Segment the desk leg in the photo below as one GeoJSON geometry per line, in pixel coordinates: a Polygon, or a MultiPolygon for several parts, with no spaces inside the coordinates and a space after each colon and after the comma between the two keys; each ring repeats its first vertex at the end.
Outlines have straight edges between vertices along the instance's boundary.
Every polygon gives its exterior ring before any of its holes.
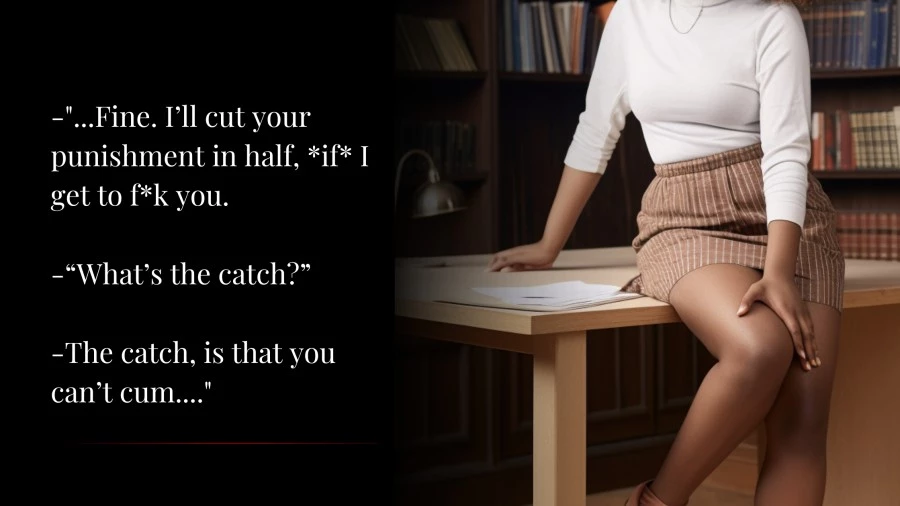
{"type": "Polygon", "coordinates": [[[538,506],[584,506],[586,498],[586,333],[582,331],[534,337],[533,440],[533,505],[538,506]]]}

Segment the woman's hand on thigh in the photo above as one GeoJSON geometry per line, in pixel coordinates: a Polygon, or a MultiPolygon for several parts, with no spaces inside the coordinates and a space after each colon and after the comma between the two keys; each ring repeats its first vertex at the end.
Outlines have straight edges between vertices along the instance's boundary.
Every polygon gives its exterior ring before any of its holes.
{"type": "Polygon", "coordinates": [[[751,285],[742,299],[736,315],[741,316],[747,313],[754,302],[761,302],[768,306],[783,320],[791,335],[795,351],[801,360],[801,364],[806,372],[821,365],[816,346],[813,323],[806,304],[801,298],[799,290],[791,279],[776,278],[763,276],[760,280],[751,285]]]}

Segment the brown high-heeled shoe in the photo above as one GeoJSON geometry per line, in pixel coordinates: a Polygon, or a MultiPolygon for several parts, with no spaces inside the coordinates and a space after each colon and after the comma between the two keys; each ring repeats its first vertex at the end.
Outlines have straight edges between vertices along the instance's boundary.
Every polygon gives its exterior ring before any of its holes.
{"type": "Polygon", "coordinates": [[[642,483],[635,488],[631,495],[626,501],[625,506],[667,506],[650,490],[649,486],[653,481],[648,481],[643,483],[642,483]],[[644,503],[640,503],[642,498],[644,499],[644,503]]]}

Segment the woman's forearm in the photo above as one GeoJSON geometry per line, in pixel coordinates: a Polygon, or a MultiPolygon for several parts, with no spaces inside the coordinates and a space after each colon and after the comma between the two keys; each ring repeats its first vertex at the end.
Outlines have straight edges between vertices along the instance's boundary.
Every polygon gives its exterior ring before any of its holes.
{"type": "Polygon", "coordinates": [[[603,174],[586,172],[565,165],[555,198],[550,211],[541,242],[549,248],[555,251],[561,250],[567,241],[583,209],[603,174]]]}
{"type": "Polygon", "coordinates": [[[764,276],[793,280],[798,255],[801,230],[799,224],[786,220],[774,220],[768,224],[768,240],[764,272],[764,276]]]}

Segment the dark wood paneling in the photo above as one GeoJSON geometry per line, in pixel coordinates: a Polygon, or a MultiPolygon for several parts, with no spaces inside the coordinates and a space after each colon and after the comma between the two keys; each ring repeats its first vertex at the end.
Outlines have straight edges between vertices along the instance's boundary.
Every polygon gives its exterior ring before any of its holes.
{"type": "Polygon", "coordinates": [[[716,362],[703,345],[682,322],[655,327],[657,350],[656,362],[657,370],[657,403],[658,417],[657,428],[659,433],[676,433],[684,419],[699,386],[709,369],[716,362]]]}
{"type": "MultiPolygon", "coordinates": [[[[398,474],[398,504],[473,504],[509,505],[528,503],[531,491],[532,358],[527,355],[498,351],[488,352],[448,343],[433,343],[404,337],[397,369],[398,441],[406,443],[399,449],[403,468],[398,474]],[[492,436],[485,433],[481,427],[492,427],[492,436]]],[[[596,492],[627,486],[650,476],[660,465],[699,385],[715,360],[683,324],[593,331],[589,337],[586,359],[588,363],[587,424],[588,454],[588,492],[596,492]]]]}
{"type": "MultiPolygon", "coordinates": [[[[594,445],[653,435],[654,427],[652,353],[652,328],[637,327],[591,332],[587,343],[587,443],[594,445]]],[[[496,352],[498,416],[497,462],[501,465],[507,461],[530,455],[532,450],[532,428],[533,392],[532,357],[513,353],[496,352]]]]}
{"type": "Polygon", "coordinates": [[[583,107],[585,88],[578,86],[555,86],[542,83],[501,83],[499,98],[499,118],[498,125],[500,168],[500,185],[505,190],[501,195],[499,210],[503,248],[535,241],[540,238],[561,173],[566,148],[577,123],[577,117],[583,107]]]}
{"type": "Polygon", "coordinates": [[[590,331],[587,357],[588,361],[587,440],[590,446],[653,435],[653,396],[652,345],[644,327],[590,331]]]}
{"type": "Polygon", "coordinates": [[[681,324],[671,324],[655,327],[658,331],[656,336],[658,351],[657,361],[658,369],[658,406],[660,410],[681,409],[690,403],[696,387],[694,374],[696,350],[696,341],[687,327],[681,324]]]}
{"type": "Polygon", "coordinates": [[[533,376],[532,372],[533,360],[531,356],[508,352],[494,352],[498,390],[497,403],[497,424],[496,459],[499,464],[531,454],[532,448],[533,376]]]}
{"type": "Polygon", "coordinates": [[[657,353],[656,357],[657,399],[657,407],[659,415],[657,426],[660,432],[676,432],[684,419],[697,387],[697,340],[683,324],[671,324],[657,326],[656,341],[657,353]]]}
{"type": "Polygon", "coordinates": [[[489,416],[488,412],[489,366],[489,351],[455,343],[420,339],[399,335],[395,348],[395,440],[399,451],[397,466],[400,473],[416,473],[446,466],[452,467],[464,465],[479,466],[489,461],[489,416]]]}

